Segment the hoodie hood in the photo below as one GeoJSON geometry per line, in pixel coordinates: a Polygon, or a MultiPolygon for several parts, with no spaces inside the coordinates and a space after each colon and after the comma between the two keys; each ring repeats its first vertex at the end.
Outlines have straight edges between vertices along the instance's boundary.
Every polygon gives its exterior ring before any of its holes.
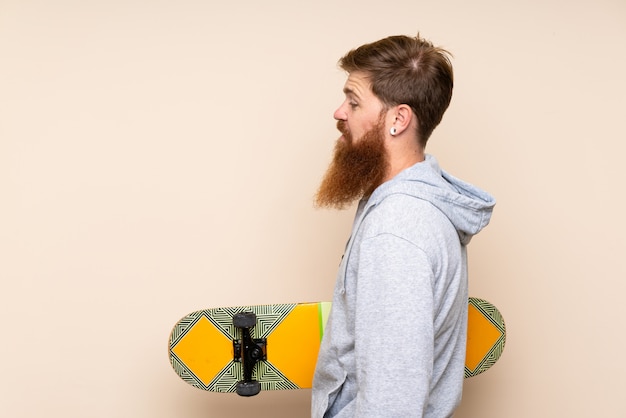
{"type": "Polygon", "coordinates": [[[425,160],[406,169],[391,180],[378,187],[372,194],[363,208],[363,215],[387,197],[393,194],[404,194],[428,201],[445,214],[456,229],[462,244],[467,245],[473,236],[483,229],[489,222],[496,202],[494,197],[488,193],[449,174],[440,168],[436,159],[431,155],[426,155],[425,160]]]}

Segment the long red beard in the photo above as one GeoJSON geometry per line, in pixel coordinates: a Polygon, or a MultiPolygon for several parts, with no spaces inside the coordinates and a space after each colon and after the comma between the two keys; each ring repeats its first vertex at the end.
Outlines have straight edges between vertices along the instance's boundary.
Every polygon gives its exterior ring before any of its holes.
{"type": "Polygon", "coordinates": [[[336,144],[333,159],[323,178],[315,198],[316,206],[340,209],[344,209],[355,201],[371,194],[383,181],[388,169],[388,158],[385,148],[384,121],[382,117],[375,126],[367,132],[355,143],[350,133],[347,129],[343,121],[338,121],[337,128],[343,135],[343,139],[339,139],[336,144]]]}

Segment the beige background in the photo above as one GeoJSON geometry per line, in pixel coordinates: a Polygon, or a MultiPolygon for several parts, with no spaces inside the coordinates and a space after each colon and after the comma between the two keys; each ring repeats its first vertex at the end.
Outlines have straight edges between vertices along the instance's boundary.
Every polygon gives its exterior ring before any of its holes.
{"type": "Polygon", "coordinates": [[[626,345],[623,294],[626,289],[624,206],[626,75],[626,4],[623,0],[413,1],[170,1],[0,0],[0,317],[2,322],[0,396],[3,417],[221,417],[250,414],[260,417],[307,417],[310,391],[268,392],[251,399],[201,392],[180,381],[169,366],[165,348],[171,326],[189,311],[216,306],[330,299],[337,266],[354,212],[314,211],[311,197],[329,160],[336,135],[332,113],[341,100],[344,76],[334,64],[349,48],[392,34],[422,34],[453,52],[456,75],[454,102],[428,148],[447,170],[492,192],[499,201],[491,224],[470,246],[471,294],[495,302],[505,315],[509,335],[503,358],[491,371],[468,381],[458,417],[625,417],[623,399],[626,345]]]}

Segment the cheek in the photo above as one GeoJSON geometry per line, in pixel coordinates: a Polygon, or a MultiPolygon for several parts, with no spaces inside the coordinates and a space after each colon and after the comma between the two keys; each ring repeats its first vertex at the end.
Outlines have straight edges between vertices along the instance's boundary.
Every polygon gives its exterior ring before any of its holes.
{"type": "Polygon", "coordinates": [[[375,125],[370,123],[371,124],[366,124],[355,127],[353,133],[353,137],[357,139],[357,140],[361,138],[373,129],[374,129],[375,125]]]}
{"type": "Polygon", "coordinates": [[[351,126],[351,130],[353,137],[357,139],[359,138],[365,133],[369,130],[368,124],[361,122],[357,123],[356,123],[351,126]]]}

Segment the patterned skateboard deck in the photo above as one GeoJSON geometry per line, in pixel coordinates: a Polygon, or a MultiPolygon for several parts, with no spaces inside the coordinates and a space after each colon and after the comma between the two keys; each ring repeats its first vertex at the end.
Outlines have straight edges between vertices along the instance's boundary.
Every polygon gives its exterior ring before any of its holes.
{"type": "MultiPolygon", "coordinates": [[[[254,369],[254,379],[260,382],[261,390],[278,390],[310,388],[320,343],[331,306],[330,302],[245,306],[207,309],[194,312],[184,317],[174,326],[169,338],[169,356],[172,367],[184,381],[197,388],[207,391],[228,393],[236,391],[237,384],[243,377],[242,361],[235,359],[235,344],[241,337],[241,330],[233,325],[233,315],[243,312],[255,312],[257,321],[254,328],[250,331],[255,339],[266,339],[266,359],[257,363],[254,369]]],[[[481,299],[470,298],[468,306],[468,335],[465,378],[475,376],[490,368],[501,357],[506,337],[504,320],[496,307],[481,299]]]]}

